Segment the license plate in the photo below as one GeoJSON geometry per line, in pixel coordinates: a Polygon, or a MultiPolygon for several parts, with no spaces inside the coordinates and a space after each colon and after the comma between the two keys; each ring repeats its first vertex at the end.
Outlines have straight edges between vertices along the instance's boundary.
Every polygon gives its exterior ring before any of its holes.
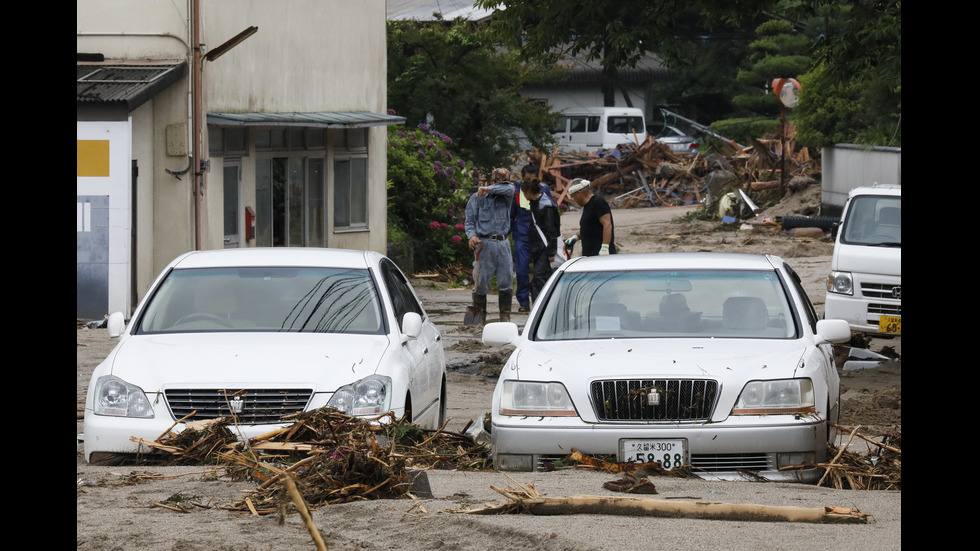
{"type": "Polygon", "coordinates": [[[632,462],[642,463],[659,462],[664,470],[669,470],[689,464],[686,446],[686,440],[682,439],[623,439],[620,444],[619,461],[627,463],[632,462]]]}
{"type": "Polygon", "coordinates": [[[881,315],[879,318],[879,330],[881,333],[901,335],[901,316],[891,316],[881,315]]]}

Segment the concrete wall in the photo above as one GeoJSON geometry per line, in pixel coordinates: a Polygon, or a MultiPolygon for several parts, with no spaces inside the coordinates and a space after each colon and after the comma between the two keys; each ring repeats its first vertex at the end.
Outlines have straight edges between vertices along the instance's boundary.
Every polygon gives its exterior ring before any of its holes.
{"type": "Polygon", "coordinates": [[[840,144],[822,149],[822,185],[821,216],[840,216],[848,193],[853,188],[877,184],[901,185],[901,148],[840,144]]]}
{"type": "MultiPolygon", "coordinates": [[[[352,111],[386,113],[386,8],[384,0],[199,0],[201,27],[200,40],[204,54],[253,25],[259,31],[214,61],[205,61],[202,76],[204,113],[352,111]]],[[[103,54],[109,61],[186,61],[189,76],[158,94],[130,114],[131,155],[127,154],[124,178],[114,188],[127,199],[131,161],[138,165],[136,209],[136,294],[128,304],[117,299],[134,287],[117,275],[131,270],[129,244],[114,246],[111,261],[128,263],[113,268],[110,312],[120,310],[128,314],[166,264],[175,257],[195,247],[194,171],[191,162],[193,138],[193,0],[76,0],[76,52],[103,54]],[[167,147],[167,128],[183,127],[186,132],[185,149],[177,152],[167,147]]],[[[369,231],[327,235],[329,246],[377,250],[383,253],[386,248],[386,127],[369,128],[369,231]]],[[[204,176],[201,221],[202,249],[223,247],[222,174],[223,159],[216,158],[204,176]]],[[[242,157],[243,199],[254,201],[254,156],[242,157]]],[[[80,179],[78,195],[103,191],[80,179]]],[[[90,125],[79,124],[76,137],[84,139],[90,125]]],[[[208,138],[205,124],[201,146],[207,159],[208,138]]],[[[129,224],[132,212],[112,214],[129,224]]]]}

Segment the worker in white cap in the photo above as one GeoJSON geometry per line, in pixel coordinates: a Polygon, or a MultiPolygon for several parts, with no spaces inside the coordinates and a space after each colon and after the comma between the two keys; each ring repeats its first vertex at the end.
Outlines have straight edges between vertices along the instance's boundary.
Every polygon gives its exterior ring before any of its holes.
{"type": "Polygon", "coordinates": [[[614,224],[610,206],[601,196],[594,194],[589,180],[577,178],[570,182],[569,195],[581,209],[581,213],[579,231],[565,242],[567,247],[572,248],[576,242],[581,241],[582,245],[582,256],[608,255],[617,253],[614,241],[614,224]]]}

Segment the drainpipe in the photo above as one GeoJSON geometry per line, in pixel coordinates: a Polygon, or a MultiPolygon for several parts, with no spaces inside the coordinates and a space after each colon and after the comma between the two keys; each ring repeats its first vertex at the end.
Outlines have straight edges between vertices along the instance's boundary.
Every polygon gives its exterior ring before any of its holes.
{"type": "Polygon", "coordinates": [[[203,72],[200,36],[200,16],[198,0],[191,0],[193,7],[193,55],[192,86],[193,108],[193,158],[194,180],[193,190],[194,194],[194,218],[195,250],[201,250],[201,215],[203,187],[203,167],[201,147],[202,117],[202,95],[203,91],[201,81],[203,72]]]}

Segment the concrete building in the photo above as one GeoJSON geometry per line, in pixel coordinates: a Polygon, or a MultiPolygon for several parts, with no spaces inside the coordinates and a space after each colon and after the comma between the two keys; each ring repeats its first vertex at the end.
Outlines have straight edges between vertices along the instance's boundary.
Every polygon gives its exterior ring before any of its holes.
{"type": "Polygon", "coordinates": [[[405,119],[386,113],[386,4],[384,0],[176,0],[77,0],[77,317],[96,320],[115,310],[129,315],[160,270],[175,257],[188,250],[264,246],[336,247],[386,251],[386,125],[403,123],[405,119]]]}

